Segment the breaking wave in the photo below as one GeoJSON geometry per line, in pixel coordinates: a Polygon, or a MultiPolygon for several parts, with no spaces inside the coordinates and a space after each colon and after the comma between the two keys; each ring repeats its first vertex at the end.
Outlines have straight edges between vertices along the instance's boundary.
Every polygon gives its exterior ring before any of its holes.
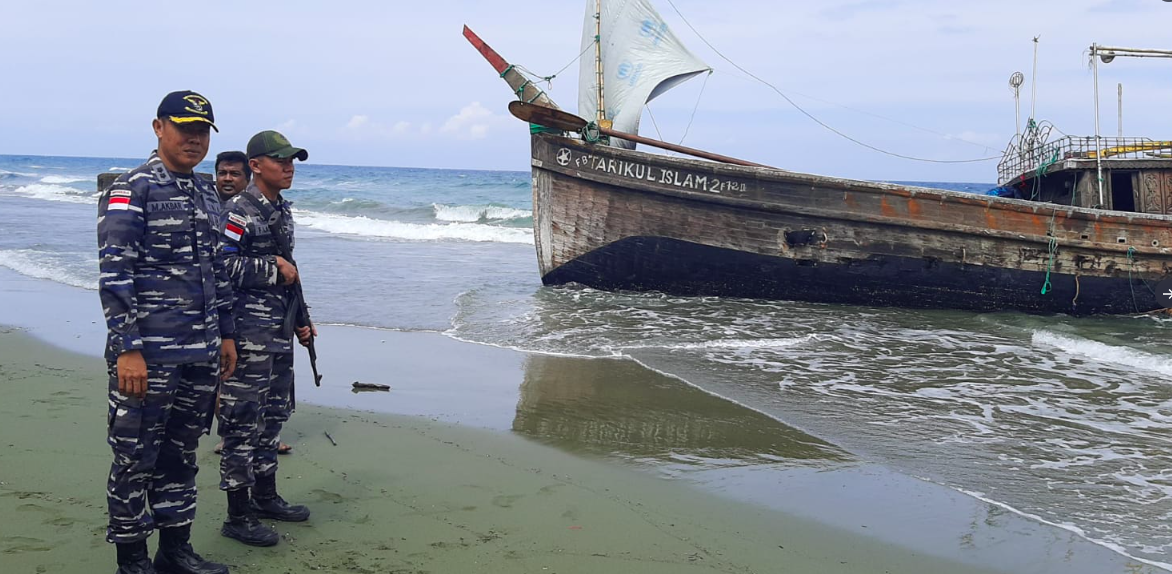
{"type": "Polygon", "coordinates": [[[435,219],[448,222],[466,222],[470,223],[492,221],[503,221],[530,218],[531,211],[514,208],[488,205],[455,205],[433,204],[435,219]]]}
{"type": "Polygon", "coordinates": [[[366,237],[387,238],[420,241],[462,241],[533,244],[532,230],[473,223],[418,224],[368,218],[363,216],[346,216],[308,212],[298,212],[296,217],[299,224],[328,233],[366,237]]]}
{"type": "Polygon", "coordinates": [[[65,184],[89,181],[95,178],[74,176],[60,176],[50,175],[40,179],[40,183],[53,184],[65,184]]]}
{"type": "Polygon", "coordinates": [[[1066,352],[1099,361],[1127,367],[1144,369],[1172,377],[1172,361],[1165,357],[1130,348],[1115,346],[1087,339],[1066,336],[1043,330],[1035,330],[1032,335],[1032,343],[1036,345],[1045,345],[1058,348],[1066,352]]]}
{"type": "Polygon", "coordinates": [[[0,267],[5,267],[25,276],[48,280],[85,289],[95,290],[99,287],[96,276],[97,262],[93,263],[94,274],[82,273],[80,269],[68,265],[43,252],[25,249],[16,250],[0,250],[0,267]]]}
{"type": "Polygon", "coordinates": [[[93,193],[51,183],[37,183],[18,187],[2,192],[10,195],[14,195],[49,201],[89,204],[97,203],[93,193]]]}

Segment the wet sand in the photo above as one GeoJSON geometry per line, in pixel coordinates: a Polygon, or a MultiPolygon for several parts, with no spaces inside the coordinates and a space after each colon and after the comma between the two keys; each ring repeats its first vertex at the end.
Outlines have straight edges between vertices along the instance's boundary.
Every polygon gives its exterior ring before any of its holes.
{"type": "MultiPolygon", "coordinates": [[[[242,572],[642,572],[775,571],[783,563],[790,572],[974,572],[978,571],[828,528],[797,517],[696,493],[687,487],[571,455],[503,433],[470,429],[416,417],[384,415],[301,406],[286,434],[296,446],[296,454],[282,459],[280,482],[288,499],[309,503],[315,514],[307,524],[278,525],[284,541],[272,549],[249,549],[215,533],[226,507],[215,486],[217,458],[205,449],[200,452],[200,516],[194,529],[194,545],[207,556],[223,560],[242,572]],[[327,431],[339,445],[333,446],[323,435],[327,431]]],[[[114,550],[103,541],[104,510],[103,477],[110,461],[103,434],[103,381],[101,360],[55,349],[10,328],[0,333],[0,371],[7,393],[0,411],[0,436],[4,436],[0,513],[7,518],[0,543],[4,572],[94,572],[111,568],[114,550]]]]}
{"type": "MultiPolygon", "coordinates": [[[[280,483],[287,499],[308,504],[315,514],[308,524],[278,525],[285,539],[273,549],[251,549],[217,535],[226,504],[217,488],[219,458],[210,452],[215,436],[206,437],[199,453],[201,502],[193,537],[202,554],[233,564],[235,572],[812,572],[920,572],[1159,573],[1062,530],[1023,518],[948,489],[896,473],[782,423],[626,361],[542,356],[460,342],[436,333],[408,333],[325,326],[318,344],[325,386],[298,385],[299,407],[282,438],[296,447],[293,455],[281,458],[280,483]],[[352,393],[353,380],[391,385],[391,392],[352,393]]],[[[0,572],[112,572],[113,548],[104,542],[104,479],[111,457],[105,442],[105,363],[96,356],[104,333],[95,293],[19,277],[0,269],[0,326],[0,349],[0,517],[0,572]]],[[[298,380],[311,381],[303,353],[298,356],[298,380]]]]}

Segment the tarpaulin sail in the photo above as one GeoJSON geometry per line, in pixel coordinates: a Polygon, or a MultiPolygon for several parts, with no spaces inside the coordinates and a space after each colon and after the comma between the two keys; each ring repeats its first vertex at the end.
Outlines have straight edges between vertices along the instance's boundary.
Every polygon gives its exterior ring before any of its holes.
{"type": "MultiPolygon", "coordinates": [[[[597,30],[596,13],[601,17],[601,56],[603,71],[604,118],[612,121],[614,130],[637,134],[644,104],[679,84],[711,69],[684,46],[647,0],[602,0],[600,10],[596,0],[588,0],[581,49],[585,53],[581,57],[578,114],[589,120],[596,120],[598,109],[598,85],[593,45],[597,30]]],[[[634,143],[612,138],[612,145],[633,148],[634,143]]]]}

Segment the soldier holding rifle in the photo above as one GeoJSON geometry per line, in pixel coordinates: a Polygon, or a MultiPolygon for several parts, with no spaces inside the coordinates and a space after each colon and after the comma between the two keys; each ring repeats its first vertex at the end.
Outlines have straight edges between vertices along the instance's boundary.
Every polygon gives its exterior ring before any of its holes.
{"type": "Polygon", "coordinates": [[[288,504],[276,491],[278,436],[294,405],[293,386],[293,338],[311,349],[316,332],[309,319],[301,294],[298,272],[293,260],[294,225],[289,202],[280,193],[291,186],[294,174],[294,159],[307,160],[307,150],[292,146],[282,134],[271,130],[258,133],[248,142],[246,154],[254,178],[247,188],[226,202],[221,251],[236,291],[234,306],[239,357],[236,373],[222,385],[219,432],[224,441],[221,464],[221,489],[227,491],[229,510],[221,531],[223,535],[257,547],[277,545],[280,536],[259,518],[298,522],[308,520],[310,513],[306,506],[288,504]]]}

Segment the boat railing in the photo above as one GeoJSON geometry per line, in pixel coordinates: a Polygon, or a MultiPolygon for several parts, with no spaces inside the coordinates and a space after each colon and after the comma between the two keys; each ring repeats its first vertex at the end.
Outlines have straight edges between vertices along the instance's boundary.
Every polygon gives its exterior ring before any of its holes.
{"type": "Polygon", "coordinates": [[[1051,165],[1065,160],[1076,159],[1094,160],[1099,156],[1105,160],[1135,159],[1139,160],[1172,159],[1172,141],[1161,141],[1148,138],[1124,137],[1102,137],[1097,145],[1094,136],[1068,136],[1052,141],[1023,138],[1019,134],[1010,144],[998,166],[998,183],[1003,186],[1023,176],[1030,177],[1044,174],[1051,165]]]}

